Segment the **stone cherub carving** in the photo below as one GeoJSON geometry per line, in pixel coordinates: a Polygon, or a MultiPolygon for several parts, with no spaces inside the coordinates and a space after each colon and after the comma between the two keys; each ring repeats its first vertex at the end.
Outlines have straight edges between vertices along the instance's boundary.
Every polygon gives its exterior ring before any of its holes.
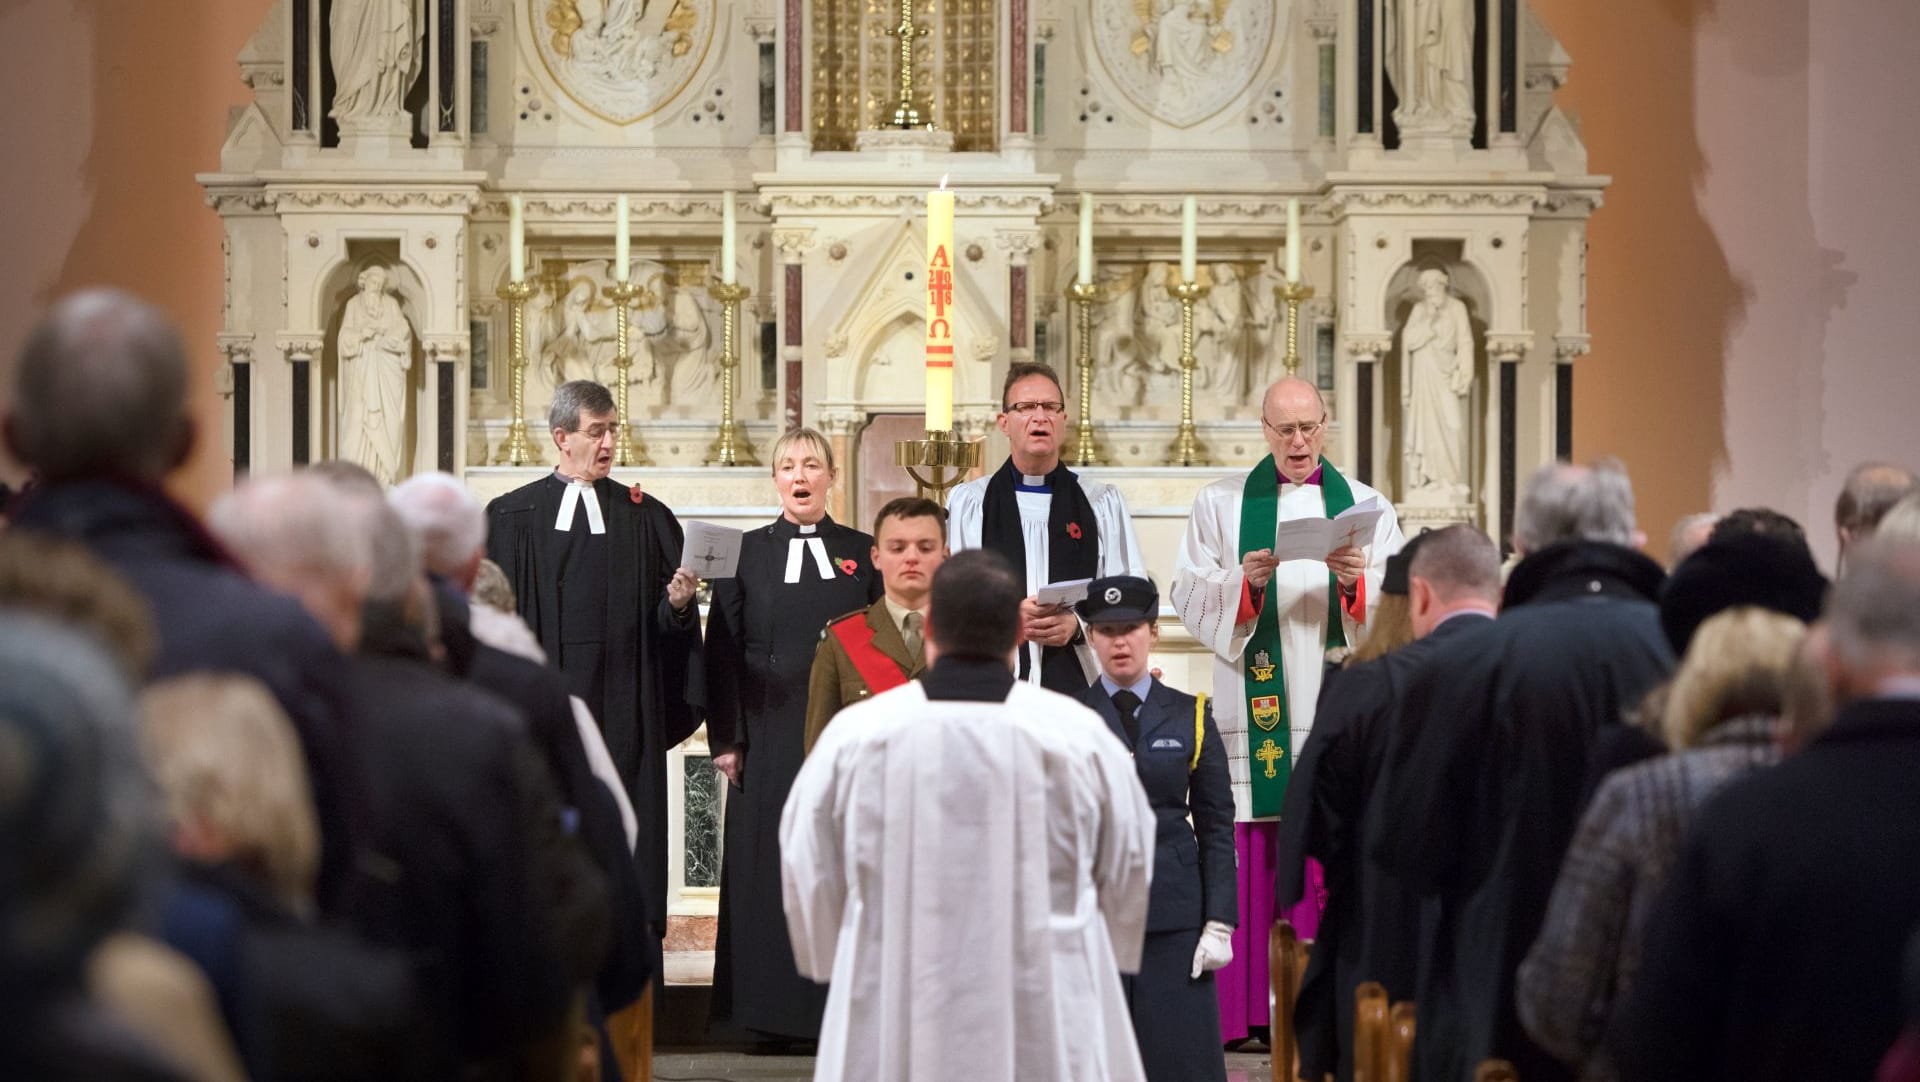
{"type": "Polygon", "coordinates": [[[1469,314],[1464,302],[1450,294],[1448,273],[1435,267],[1422,271],[1417,278],[1420,293],[1402,327],[1402,400],[1405,447],[1403,486],[1408,502],[1461,503],[1469,496],[1467,406],[1475,370],[1475,351],[1469,314]]]}
{"type": "Polygon", "coordinates": [[[384,266],[374,265],[363,269],[356,280],[360,291],[347,300],[338,339],[340,421],[339,454],[364,466],[383,482],[392,483],[407,473],[404,442],[407,405],[407,380],[412,361],[413,333],[397,298],[389,291],[390,273],[384,266]]]}

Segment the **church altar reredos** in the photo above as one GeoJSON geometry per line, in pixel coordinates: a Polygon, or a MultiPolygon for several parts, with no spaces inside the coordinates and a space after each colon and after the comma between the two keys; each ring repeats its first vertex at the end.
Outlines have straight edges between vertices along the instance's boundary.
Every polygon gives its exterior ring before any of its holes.
{"type": "MultiPolygon", "coordinates": [[[[1008,363],[1044,359],[1062,373],[1073,414],[1082,348],[1072,301],[1079,194],[1092,194],[1095,298],[1087,339],[1100,476],[1124,489],[1156,575],[1166,578],[1194,492],[1264,454],[1257,398],[1283,368],[1285,308],[1275,297],[1289,196],[1304,204],[1300,374],[1319,383],[1334,413],[1329,456],[1397,501],[1405,527],[1468,519],[1504,537],[1526,471],[1568,450],[1573,365],[1587,350],[1583,238],[1607,178],[1591,175],[1576,129],[1551,101],[1571,62],[1520,0],[914,0],[914,103],[939,132],[885,131],[900,94],[897,0],[281,0],[238,59],[254,100],[231,117],[219,171],[200,178],[226,229],[223,329],[236,467],[269,471],[383,445],[396,476],[434,467],[462,474],[484,498],[519,484],[540,467],[502,465],[512,406],[508,200],[519,195],[525,211],[524,409],[537,453],[551,455],[544,417],[551,388],[566,378],[625,379],[643,467],[615,469],[691,518],[751,526],[777,510],[765,466],[712,466],[721,410],[720,228],[729,192],[738,222],[737,414],[759,455],[785,426],[810,424],[830,436],[843,462],[833,513],[856,524],[912,484],[893,462],[893,442],[922,435],[926,192],[944,179],[955,192],[955,430],[1005,454],[992,420],[1008,363]],[[1197,196],[1199,278],[1212,287],[1194,310],[1194,415],[1206,467],[1166,466],[1180,416],[1181,309],[1168,293],[1185,195],[1197,196]],[[616,197],[631,200],[630,367],[619,369],[612,272],[616,197]],[[342,360],[385,364],[378,382],[342,360]]],[[[1162,641],[1174,683],[1204,684],[1204,656],[1177,633],[1162,641]]],[[[678,886],[698,885],[694,856],[675,848],[678,886]]]]}

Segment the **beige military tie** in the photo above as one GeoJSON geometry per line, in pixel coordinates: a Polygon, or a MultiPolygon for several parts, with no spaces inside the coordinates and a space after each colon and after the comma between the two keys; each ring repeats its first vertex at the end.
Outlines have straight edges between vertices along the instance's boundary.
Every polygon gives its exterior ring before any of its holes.
{"type": "Polygon", "coordinates": [[[903,636],[909,655],[916,658],[921,656],[923,645],[921,627],[923,617],[919,611],[909,611],[905,616],[903,622],[903,636]]]}

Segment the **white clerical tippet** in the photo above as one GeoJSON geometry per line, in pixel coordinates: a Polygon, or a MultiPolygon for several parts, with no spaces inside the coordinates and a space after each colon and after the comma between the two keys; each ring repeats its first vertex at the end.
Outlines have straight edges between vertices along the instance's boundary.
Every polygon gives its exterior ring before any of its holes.
{"type": "Polygon", "coordinates": [[[737,572],[742,539],[742,530],[697,521],[689,521],[684,524],[684,539],[681,562],[702,578],[711,580],[734,577],[737,572]]]}
{"type": "Polygon", "coordinates": [[[591,482],[568,479],[555,522],[555,530],[569,533],[575,518],[577,506],[585,505],[590,533],[597,535],[606,533],[604,517],[596,491],[591,482]]]}

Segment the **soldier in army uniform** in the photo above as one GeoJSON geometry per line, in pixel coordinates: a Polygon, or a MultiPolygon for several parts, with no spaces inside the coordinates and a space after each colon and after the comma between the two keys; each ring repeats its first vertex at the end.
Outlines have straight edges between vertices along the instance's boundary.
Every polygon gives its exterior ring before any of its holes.
{"type": "Polygon", "coordinates": [[[945,511],[935,502],[920,497],[902,497],[886,503],[876,517],[871,563],[883,576],[885,595],[870,606],[831,620],[823,631],[810,674],[805,730],[805,747],[809,752],[827,723],[843,707],[918,677],[925,667],[924,616],[933,575],[947,555],[945,511]]]}

